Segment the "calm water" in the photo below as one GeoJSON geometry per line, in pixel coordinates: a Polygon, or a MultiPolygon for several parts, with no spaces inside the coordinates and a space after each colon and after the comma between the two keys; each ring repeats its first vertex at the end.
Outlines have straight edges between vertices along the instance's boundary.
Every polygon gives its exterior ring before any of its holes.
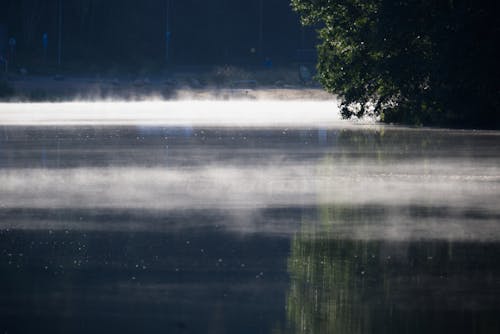
{"type": "Polygon", "coordinates": [[[108,125],[0,126],[0,333],[393,333],[499,333],[500,329],[500,133],[490,132],[419,130],[372,126],[292,127],[207,127],[116,126],[108,125]]]}

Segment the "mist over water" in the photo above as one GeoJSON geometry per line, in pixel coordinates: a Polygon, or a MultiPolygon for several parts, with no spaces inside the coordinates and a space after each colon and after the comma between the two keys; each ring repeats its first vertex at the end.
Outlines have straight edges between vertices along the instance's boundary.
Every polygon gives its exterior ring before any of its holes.
{"type": "MultiPolygon", "coordinates": [[[[266,160],[266,165],[252,165],[252,161],[242,161],[243,165],[225,166],[206,161],[207,166],[181,168],[177,167],[121,167],[89,168],[4,170],[0,178],[2,186],[1,207],[22,209],[135,210],[152,210],[161,214],[177,210],[212,210],[229,213],[236,212],[249,218],[223,222],[228,229],[252,232],[253,222],[262,210],[289,207],[331,206],[336,207],[359,207],[377,206],[386,208],[384,214],[368,221],[378,230],[377,238],[403,239],[411,237],[422,238],[434,238],[499,239],[500,229],[495,223],[500,215],[497,204],[499,196],[498,183],[500,179],[496,165],[456,167],[453,162],[435,161],[423,165],[407,163],[380,164],[370,160],[363,162],[363,166],[355,166],[351,159],[335,164],[335,169],[325,165],[328,161],[311,161],[312,165],[288,163],[281,160],[266,160]],[[440,208],[455,219],[450,221],[448,217],[425,217],[417,221],[404,213],[407,207],[440,208]],[[464,217],[471,212],[480,212],[482,216],[480,220],[475,215],[464,217]],[[387,225],[389,221],[397,218],[397,223],[387,225]],[[438,220],[439,224],[429,224],[432,219],[438,220]],[[390,166],[391,172],[385,170],[390,166]]],[[[373,227],[366,236],[360,226],[349,223],[343,227],[359,238],[373,238],[373,227]]],[[[276,226],[276,233],[293,234],[296,230],[292,218],[288,231],[284,225],[276,226]]],[[[88,222],[73,222],[72,228],[89,229],[88,222]]],[[[20,226],[13,220],[2,223],[13,227],[20,226]]],[[[274,225],[269,219],[266,223],[272,232],[274,225]]],[[[36,223],[24,228],[37,228],[36,223]]],[[[96,225],[101,230],[107,227],[96,225]]]]}
{"type": "Polygon", "coordinates": [[[103,102],[34,103],[0,103],[1,117],[1,125],[86,125],[126,125],[205,126],[214,127],[227,126],[260,127],[305,126],[331,125],[337,123],[343,123],[338,116],[338,106],[336,100],[324,101],[250,101],[246,100],[232,101],[213,101],[180,100],[176,101],[122,102],[113,101],[103,102]]]}
{"type": "Polygon", "coordinates": [[[333,102],[183,102],[31,104],[0,105],[0,269],[1,329],[46,330],[134,332],[133,319],[148,323],[145,329],[185,333],[220,332],[306,333],[423,332],[481,332],[500,328],[497,318],[500,269],[500,133],[494,132],[399,128],[364,122],[360,124],[339,120],[333,102]],[[82,318],[104,326],[81,327],[82,318]]]}

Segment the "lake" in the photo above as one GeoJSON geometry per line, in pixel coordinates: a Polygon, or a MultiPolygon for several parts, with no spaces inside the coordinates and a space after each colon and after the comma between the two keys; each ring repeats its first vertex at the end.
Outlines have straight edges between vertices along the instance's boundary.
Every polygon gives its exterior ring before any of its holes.
{"type": "Polygon", "coordinates": [[[366,122],[339,121],[330,102],[109,103],[29,104],[0,105],[0,333],[311,333],[500,333],[500,132],[403,128],[366,122]]]}

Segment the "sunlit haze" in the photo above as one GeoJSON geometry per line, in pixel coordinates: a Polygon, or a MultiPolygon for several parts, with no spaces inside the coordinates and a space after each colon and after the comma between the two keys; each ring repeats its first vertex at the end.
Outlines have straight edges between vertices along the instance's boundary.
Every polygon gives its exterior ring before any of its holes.
{"type": "Polygon", "coordinates": [[[0,104],[0,124],[7,125],[130,125],[211,126],[280,127],[287,126],[329,126],[335,123],[348,123],[339,119],[337,101],[192,101],[183,100],[168,102],[159,101],[145,102],[80,102],[58,103],[15,103],[0,104]]]}

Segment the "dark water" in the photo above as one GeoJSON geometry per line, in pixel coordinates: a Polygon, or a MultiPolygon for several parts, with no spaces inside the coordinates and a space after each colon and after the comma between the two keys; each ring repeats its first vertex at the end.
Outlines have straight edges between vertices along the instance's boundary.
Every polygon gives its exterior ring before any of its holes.
{"type": "Polygon", "coordinates": [[[470,132],[379,128],[285,129],[121,127],[0,127],[0,333],[412,333],[500,333],[500,133],[470,132]]]}

